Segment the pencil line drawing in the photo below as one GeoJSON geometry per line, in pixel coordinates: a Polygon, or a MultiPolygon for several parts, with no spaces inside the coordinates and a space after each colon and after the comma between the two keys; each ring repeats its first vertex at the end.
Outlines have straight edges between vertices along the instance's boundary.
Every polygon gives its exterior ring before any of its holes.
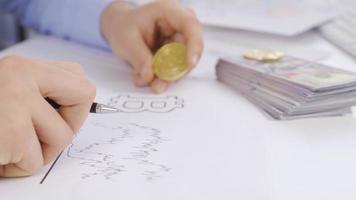
{"type": "Polygon", "coordinates": [[[162,137],[160,131],[156,129],[135,124],[123,124],[115,126],[115,127],[101,123],[92,123],[91,126],[95,129],[98,134],[97,140],[87,142],[80,136],[75,138],[71,146],[67,149],[66,154],[67,158],[77,160],[83,168],[82,174],[80,176],[82,180],[93,178],[103,178],[106,180],[113,180],[121,174],[129,174],[143,177],[146,181],[154,181],[158,179],[164,174],[171,170],[168,166],[156,162],[151,159],[152,155],[159,151],[158,146],[167,140],[162,137]],[[111,133],[106,135],[105,132],[111,133]]]}
{"type": "Polygon", "coordinates": [[[61,152],[57,157],[50,167],[41,180],[39,184],[43,184],[44,183],[51,172],[59,159],[61,156],[63,152],[61,152]]]}
{"type": "Polygon", "coordinates": [[[122,95],[118,96],[110,99],[108,105],[117,108],[122,112],[127,113],[138,113],[142,112],[161,113],[168,113],[178,109],[184,108],[184,100],[176,96],[167,96],[163,97],[151,96],[142,96],[122,95]]]}

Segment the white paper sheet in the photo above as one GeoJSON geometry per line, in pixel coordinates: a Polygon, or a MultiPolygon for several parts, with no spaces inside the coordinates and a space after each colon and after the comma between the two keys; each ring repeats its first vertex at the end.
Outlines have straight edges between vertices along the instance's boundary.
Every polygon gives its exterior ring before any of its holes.
{"type": "MultiPolygon", "coordinates": [[[[352,200],[356,199],[356,188],[354,184],[356,163],[356,123],[353,117],[302,120],[285,122],[269,121],[254,107],[239,95],[215,81],[214,76],[201,73],[188,77],[172,87],[168,92],[160,96],[152,95],[149,89],[143,89],[132,87],[129,67],[118,61],[108,53],[52,38],[40,37],[3,52],[0,56],[16,53],[34,57],[76,61],[83,64],[90,78],[98,84],[98,102],[115,104],[125,112],[114,115],[91,115],[81,131],[73,140],[73,145],[66,149],[45,178],[51,165],[47,166],[35,176],[17,179],[0,179],[0,200],[34,199],[38,200],[47,199],[65,200],[70,199],[142,199],[146,200],[175,199],[234,199],[312,200],[316,199],[331,200],[337,199],[352,200]]],[[[208,68],[215,65],[206,61],[202,66],[208,68]]],[[[352,66],[342,65],[347,69],[352,70],[352,66]]]]}
{"type": "Polygon", "coordinates": [[[202,22],[208,25],[229,28],[234,28],[281,35],[291,36],[300,34],[317,26],[333,18],[346,9],[337,1],[323,0],[263,0],[205,0],[201,1],[183,0],[184,3],[194,9],[202,22]]]}
{"type": "Polygon", "coordinates": [[[122,113],[111,115],[92,115],[75,138],[72,145],[65,150],[53,166],[48,166],[35,176],[21,179],[0,179],[1,199],[82,199],[180,199],[268,199],[267,179],[265,171],[266,157],[263,137],[257,132],[249,132],[248,117],[244,126],[240,124],[237,130],[236,124],[226,121],[242,114],[240,107],[253,107],[243,100],[240,106],[236,104],[236,94],[208,77],[192,77],[173,87],[166,95],[152,95],[148,89],[139,89],[132,86],[127,66],[119,63],[107,53],[54,39],[44,38],[31,41],[4,53],[16,52],[21,54],[30,53],[30,57],[72,60],[78,61],[84,65],[90,77],[98,83],[98,101],[119,107],[122,113]],[[28,49],[37,49],[36,53],[28,49]]]}

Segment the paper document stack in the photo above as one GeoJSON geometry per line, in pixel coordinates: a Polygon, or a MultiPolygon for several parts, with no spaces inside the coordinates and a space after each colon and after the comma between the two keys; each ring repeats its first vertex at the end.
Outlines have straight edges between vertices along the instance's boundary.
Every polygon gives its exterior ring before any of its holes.
{"type": "Polygon", "coordinates": [[[351,113],[351,107],[356,105],[356,74],[351,72],[319,64],[288,56],[285,56],[279,60],[271,61],[251,60],[241,56],[240,58],[228,59],[220,59],[216,67],[218,80],[237,90],[266,114],[276,120],[283,120],[315,117],[340,116],[351,113]]]}
{"type": "Polygon", "coordinates": [[[181,0],[185,5],[194,9],[198,17],[203,24],[219,27],[245,30],[288,36],[294,36],[303,33],[328,21],[345,12],[347,4],[332,0],[275,0],[262,1],[260,0],[206,0],[202,1],[186,0],[181,0]]]}

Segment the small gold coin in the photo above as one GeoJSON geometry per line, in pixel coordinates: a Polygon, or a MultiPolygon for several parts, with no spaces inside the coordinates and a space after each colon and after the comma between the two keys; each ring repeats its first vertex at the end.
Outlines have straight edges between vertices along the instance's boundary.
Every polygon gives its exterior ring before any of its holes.
{"type": "Polygon", "coordinates": [[[170,81],[177,80],[183,76],[188,72],[188,67],[186,55],[187,53],[186,46],[180,43],[169,43],[160,48],[154,56],[153,59],[153,69],[156,76],[161,79],[164,80],[170,81]]]}
{"type": "Polygon", "coordinates": [[[268,49],[256,49],[249,51],[244,54],[244,58],[251,60],[262,61],[277,61],[284,57],[284,53],[279,51],[268,49]]]}

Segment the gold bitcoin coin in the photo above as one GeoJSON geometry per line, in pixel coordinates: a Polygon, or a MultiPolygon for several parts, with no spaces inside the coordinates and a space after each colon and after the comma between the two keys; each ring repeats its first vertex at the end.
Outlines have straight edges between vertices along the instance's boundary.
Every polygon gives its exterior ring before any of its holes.
{"type": "Polygon", "coordinates": [[[177,80],[182,77],[182,76],[188,72],[188,67],[186,55],[186,46],[180,43],[169,43],[160,48],[154,56],[153,59],[153,69],[156,76],[163,80],[171,81],[176,80],[177,80]]]}
{"type": "Polygon", "coordinates": [[[277,61],[284,57],[284,53],[283,52],[267,49],[255,49],[245,53],[244,56],[247,59],[259,61],[277,61]]]}

